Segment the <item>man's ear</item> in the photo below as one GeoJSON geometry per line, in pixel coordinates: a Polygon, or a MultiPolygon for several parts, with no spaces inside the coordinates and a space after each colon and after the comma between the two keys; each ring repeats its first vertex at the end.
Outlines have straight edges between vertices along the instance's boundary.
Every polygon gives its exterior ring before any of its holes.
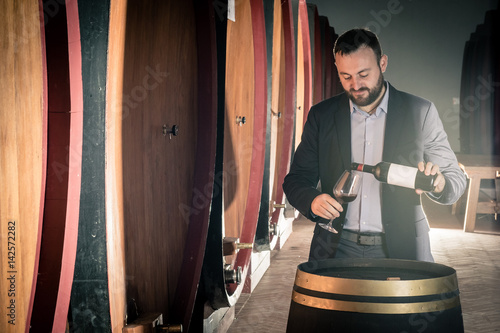
{"type": "Polygon", "coordinates": [[[382,73],[384,73],[385,72],[388,64],[388,56],[384,54],[383,56],[382,54],[380,61],[380,65],[379,63],[382,73]]]}

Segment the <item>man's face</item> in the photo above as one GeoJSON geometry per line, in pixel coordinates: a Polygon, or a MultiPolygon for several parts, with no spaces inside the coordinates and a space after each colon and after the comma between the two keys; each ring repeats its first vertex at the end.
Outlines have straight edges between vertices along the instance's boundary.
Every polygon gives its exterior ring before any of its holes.
{"type": "Polygon", "coordinates": [[[377,63],[376,55],[372,49],[368,47],[363,47],[350,54],[344,55],[336,54],[335,60],[341,83],[349,98],[357,105],[361,107],[368,106],[377,100],[382,91],[384,82],[383,75],[387,65],[387,56],[383,55],[379,63],[377,63]]]}

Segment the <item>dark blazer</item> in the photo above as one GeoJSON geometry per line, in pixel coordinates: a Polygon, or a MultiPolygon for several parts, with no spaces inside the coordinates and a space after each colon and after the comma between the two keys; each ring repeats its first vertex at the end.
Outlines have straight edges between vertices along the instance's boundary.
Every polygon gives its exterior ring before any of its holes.
{"type": "MultiPolygon", "coordinates": [[[[310,209],[313,199],[322,192],[331,194],[334,186],[343,171],[350,168],[351,160],[351,134],[349,101],[345,92],[313,106],[309,112],[300,143],[297,149],[289,172],[284,181],[283,189],[291,205],[312,221],[326,223],[327,221],[319,217],[313,218],[310,209]]],[[[418,161],[429,161],[438,165],[446,180],[445,189],[438,197],[428,194],[433,200],[445,204],[454,203],[462,194],[466,185],[465,176],[459,167],[455,155],[451,149],[437,111],[433,103],[421,98],[397,90],[389,84],[389,98],[383,149],[383,161],[416,167],[418,161]]],[[[390,185],[383,183],[382,188],[382,217],[389,257],[415,260],[422,257],[416,237],[428,237],[428,223],[421,206],[420,196],[416,194],[414,190],[390,185]]],[[[345,207],[340,217],[334,220],[334,226],[340,234],[332,234],[317,225],[313,237],[310,258],[317,259],[334,256],[342,229],[346,211],[345,207]],[[324,235],[319,239],[320,234],[324,235]]]]}

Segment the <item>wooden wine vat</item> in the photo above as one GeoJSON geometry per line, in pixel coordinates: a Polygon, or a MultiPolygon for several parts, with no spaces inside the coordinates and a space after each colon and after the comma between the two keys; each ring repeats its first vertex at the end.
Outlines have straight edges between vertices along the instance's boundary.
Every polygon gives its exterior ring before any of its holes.
{"type": "Polygon", "coordinates": [[[161,313],[165,324],[172,323],[180,324],[189,329],[200,278],[211,206],[215,161],[217,113],[214,7],[210,1],[114,1],[108,2],[90,1],[79,4],[82,33],[83,76],[86,107],[85,111],[82,196],[77,264],[72,296],[70,329],[77,331],[101,330],[119,332],[138,317],[148,313],[161,313]]]}
{"type": "Polygon", "coordinates": [[[296,109],[295,129],[294,140],[294,148],[296,149],[300,142],[304,124],[305,124],[309,110],[312,105],[312,62],[311,43],[310,38],[308,10],[306,2],[302,0],[300,0],[298,7],[298,20],[297,43],[297,86],[296,109]]]}
{"type": "Polygon", "coordinates": [[[317,7],[313,4],[308,4],[309,27],[310,31],[311,49],[313,64],[313,105],[319,103],[324,99],[324,91],[323,87],[324,77],[323,65],[324,61],[323,46],[321,28],[317,7]]]}
{"type": "Polygon", "coordinates": [[[235,16],[234,21],[221,17],[217,20],[218,62],[226,65],[218,67],[219,89],[225,93],[220,95],[218,125],[218,142],[215,185],[207,244],[205,251],[205,261],[203,269],[205,292],[212,307],[216,309],[234,305],[242,291],[244,281],[248,273],[252,247],[224,253],[225,243],[236,243],[253,244],[259,212],[264,168],[267,104],[267,63],[264,13],[262,0],[247,0],[236,2],[234,10],[235,16]]]}
{"type": "Polygon", "coordinates": [[[270,197],[271,199],[270,189],[273,185],[270,180],[274,175],[271,169],[271,143],[272,123],[276,117],[282,116],[280,114],[274,113],[272,107],[272,98],[273,62],[274,42],[273,38],[276,0],[263,0],[266,41],[267,79],[266,77],[267,94],[266,129],[265,144],[264,167],[262,186],[261,201],[254,243],[257,251],[261,252],[270,250],[270,240],[273,236],[270,230],[270,216],[272,212],[270,209],[270,197]]]}
{"type": "Polygon", "coordinates": [[[283,219],[285,210],[294,210],[288,206],[283,192],[282,185],[284,178],[288,172],[292,155],[295,117],[296,111],[297,85],[296,64],[296,43],[292,10],[292,5],[290,1],[276,1],[274,9],[273,52],[273,58],[272,69],[273,73],[271,105],[271,109],[274,116],[271,125],[271,138],[270,189],[270,225],[273,232],[270,237],[271,248],[275,247],[280,235],[284,229],[291,229],[279,224],[283,219]]]}
{"type": "Polygon", "coordinates": [[[42,15],[38,1],[25,1],[15,2],[3,1],[0,6],[1,10],[0,35],[1,44],[0,61],[0,76],[2,84],[0,103],[0,181],[2,192],[0,203],[1,234],[0,299],[3,308],[0,326],[0,332],[17,332],[28,331],[36,283],[42,225],[45,187],[47,128],[47,118],[45,62],[43,46],[44,33],[41,19],[42,15]]]}
{"type": "Polygon", "coordinates": [[[43,223],[37,283],[34,298],[33,311],[30,324],[32,332],[60,332],[66,329],[77,247],[80,197],[82,146],[83,101],[79,20],[77,3],[73,1],[68,3],[58,3],[58,7],[47,7],[45,2],[44,46],[46,54],[47,89],[48,95],[47,167],[43,223]]]}
{"type": "Polygon", "coordinates": [[[209,19],[213,12],[208,2],[182,2],[128,1],[126,7],[119,1],[112,3],[110,50],[114,51],[110,56],[111,61],[108,68],[108,78],[113,84],[108,92],[108,102],[111,106],[107,111],[107,176],[106,191],[111,197],[107,200],[108,214],[108,268],[110,283],[110,308],[112,327],[118,329],[127,319],[130,323],[136,316],[144,313],[161,312],[167,323],[176,322],[188,327],[199,280],[208,226],[208,214],[210,210],[215,160],[216,117],[214,81],[213,75],[215,66],[214,31],[209,19]]]}
{"type": "MultiPolygon", "coordinates": [[[[300,13],[304,11],[302,1],[283,2],[274,0],[264,0],[266,28],[268,72],[268,100],[265,165],[261,199],[261,205],[256,235],[256,248],[260,251],[272,250],[284,242],[291,229],[291,220],[285,221],[285,217],[295,217],[295,209],[288,204],[281,188],[281,184],[288,169],[294,149],[294,142],[301,139],[296,128],[294,122],[299,126],[296,118],[308,106],[297,107],[297,99],[302,98],[301,106],[310,100],[311,86],[310,78],[311,64],[292,63],[298,56],[296,52],[307,53],[301,59],[307,59],[308,37],[304,37],[303,50],[295,47],[296,34],[298,30],[294,30],[300,13]],[[292,82],[292,76],[300,67],[303,75],[292,82]],[[284,99],[294,93],[293,103],[288,102],[284,99]],[[284,12],[291,13],[292,17],[287,19],[282,16],[284,12]],[[286,223],[279,227],[280,220],[286,223]]],[[[309,31],[307,27],[302,30],[301,35],[309,31]]]]}
{"type": "Polygon", "coordinates": [[[412,332],[451,332],[456,333],[464,331],[457,279],[455,269],[435,263],[401,260],[383,259],[331,259],[320,261],[303,263],[298,265],[287,326],[287,332],[412,332]]]}

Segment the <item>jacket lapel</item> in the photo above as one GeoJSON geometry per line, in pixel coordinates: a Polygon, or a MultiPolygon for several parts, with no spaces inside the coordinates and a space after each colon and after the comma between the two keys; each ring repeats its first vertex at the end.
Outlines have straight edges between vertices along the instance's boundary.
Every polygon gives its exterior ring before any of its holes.
{"type": "Polygon", "coordinates": [[[399,95],[398,91],[389,84],[389,100],[384,139],[383,157],[383,161],[392,162],[395,150],[400,139],[401,133],[403,127],[402,124],[404,124],[405,113],[399,100],[399,95]]]}

